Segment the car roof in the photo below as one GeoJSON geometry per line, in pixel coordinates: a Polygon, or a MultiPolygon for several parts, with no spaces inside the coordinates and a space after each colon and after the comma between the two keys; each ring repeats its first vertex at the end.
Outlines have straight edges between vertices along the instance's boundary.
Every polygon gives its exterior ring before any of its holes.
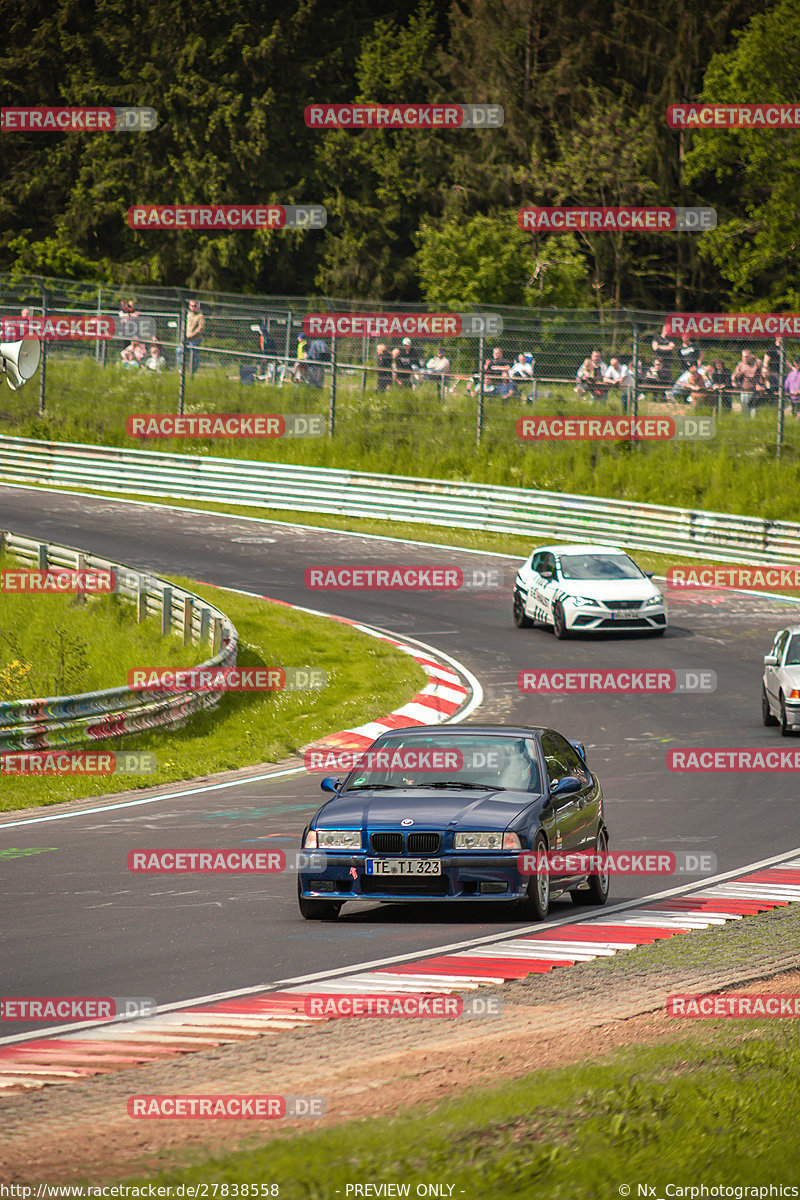
{"type": "Polygon", "coordinates": [[[394,735],[429,735],[433,733],[440,733],[448,737],[457,736],[461,734],[497,736],[528,737],[537,733],[547,732],[550,727],[534,726],[514,726],[474,723],[461,723],[456,726],[437,725],[413,726],[389,730],[378,736],[382,738],[394,735]]]}
{"type": "Polygon", "coordinates": [[[544,545],[535,547],[532,553],[546,551],[558,554],[572,553],[617,554],[626,554],[627,552],[617,546],[605,544],[587,543],[579,543],[567,544],[558,544],[544,545]]]}

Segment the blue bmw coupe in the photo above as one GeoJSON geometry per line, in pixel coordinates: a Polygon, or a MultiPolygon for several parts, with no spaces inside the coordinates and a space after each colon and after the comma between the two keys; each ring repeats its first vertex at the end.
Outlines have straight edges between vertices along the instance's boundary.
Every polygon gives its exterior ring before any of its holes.
{"type": "Polygon", "coordinates": [[[345,902],[425,902],[494,901],[514,905],[521,919],[545,919],[553,897],[568,892],[576,904],[604,904],[610,890],[608,873],[569,874],[609,848],[600,782],[587,765],[584,746],[551,729],[464,724],[455,726],[425,726],[388,732],[378,738],[344,779],[323,778],[321,788],[334,794],[317,812],[303,833],[303,850],[316,852],[308,869],[298,872],[299,909],[304,919],[335,919],[345,902]],[[548,862],[548,854],[565,864],[548,862]]]}

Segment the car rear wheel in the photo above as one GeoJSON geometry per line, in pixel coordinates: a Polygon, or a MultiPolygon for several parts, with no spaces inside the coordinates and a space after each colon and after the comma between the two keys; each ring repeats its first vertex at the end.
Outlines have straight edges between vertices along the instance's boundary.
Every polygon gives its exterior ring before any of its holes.
{"type": "MultiPolygon", "coordinates": [[[[548,916],[551,896],[550,887],[550,877],[546,869],[538,870],[529,879],[526,898],[519,903],[523,919],[544,920],[548,916]]],[[[539,833],[532,848],[532,852],[538,860],[540,854],[545,855],[547,851],[547,844],[543,835],[539,833]]],[[[545,869],[547,864],[543,863],[545,869]]]]}
{"type": "MultiPolygon", "coordinates": [[[[606,903],[610,889],[610,877],[607,871],[605,873],[589,876],[587,881],[589,885],[587,889],[572,891],[570,895],[573,903],[579,906],[590,905],[602,905],[606,903]]],[[[608,849],[608,840],[605,831],[601,830],[598,834],[596,848],[596,853],[606,853],[608,849]]]]}
{"type": "Polygon", "coordinates": [[[314,900],[303,897],[300,893],[300,884],[298,880],[298,902],[301,915],[305,920],[336,920],[343,902],[324,900],[314,900]]]}
{"type": "Polygon", "coordinates": [[[761,704],[762,721],[764,726],[770,727],[778,725],[778,720],[772,713],[769,705],[768,698],[764,685],[762,683],[761,704]]]}
{"type": "Polygon", "coordinates": [[[528,628],[533,626],[533,622],[525,613],[525,606],[524,599],[519,592],[515,590],[513,600],[513,617],[514,623],[517,628],[528,628]]]}
{"type": "Polygon", "coordinates": [[[787,737],[791,732],[788,723],[783,693],[781,692],[779,696],[780,715],[779,720],[781,736],[787,737]]]}
{"type": "Polygon", "coordinates": [[[560,602],[556,602],[553,609],[553,625],[556,638],[560,640],[564,640],[569,636],[563,607],[560,602]]]}

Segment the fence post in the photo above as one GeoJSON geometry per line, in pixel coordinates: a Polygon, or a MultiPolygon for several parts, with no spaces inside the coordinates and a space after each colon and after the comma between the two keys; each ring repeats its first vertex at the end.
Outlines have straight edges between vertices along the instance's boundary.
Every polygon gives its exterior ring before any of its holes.
{"type": "Polygon", "coordinates": [[[778,394],[777,399],[778,410],[776,432],[776,458],[780,458],[782,454],[782,447],[784,435],[784,402],[783,393],[785,362],[784,343],[782,337],[779,342],[778,394]]]}
{"type": "Polygon", "coordinates": [[[212,625],[212,650],[214,657],[218,654],[222,647],[223,622],[221,617],[214,617],[212,625]]]}
{"type": "Polygon", "coordinates": [[[170,634],[172,625],[172,600],[173,592],[171,587],[164,587],[162,594],[161,611],[161,636],[164,637],[170,634]]]}
{"type": "Polygon", "coordinates": [[[178,353],[180,358],[179,377],[178,414],[183,416],[185,407],[186,365],[187,351],[185,340],[185,323],[183,305],[181,301],[178,316],[178,324],[177,339],[178,353]]]}
{"type": "Polygon", "coordinates": [[[333,438],[335,430],[336,404],[336,379],[337,357],[337,340],[334,333],[331,340],[331,377],[329,411],[329,438],[333,438]]]}
{"type": "Polygon", "coordinates": [[[478,363],[479,385],[477,411],[476,434],[476,444],[480,444],[482,436],[484,411],[484,380],[483,369],[484,347],[484,335],[482,331],[479,335],[478,352],[478,363]]]}
{"type": "Polygon", "coordinates": [[[287,310],[286,315],[286,330],[284,352],[284,369],[281,376],[281,385],[288,369],[291,355],[292,319],[292,314],[291,310],[287,310]]]}
{"type": "MultiPolygon", "coordinates": [[[[39,389],[38,412],[40,417],[44,415],[46,404],[46,379],[47,349],[48,343],[45,338],[40,342],[41,348],[41,353],[39,373],[39,389]]],[[[40,286],[42,293],[42,302],[43,318],[46,318],[48,310],[48,295],[47,290],[40,282],[40,286]]]]}
{"type": "Polygon", "coordinates": [[[630,402],[631,432],[631,438],[632,444],[635,440],[634,435],[635,426],[638,415],[638,389],[639,385],[638,372],[638,353],[639,349],[638,332],[637,324],[634,319],[633,325],[632,336],[633,387],[630,402]]]}
{"type": "Polygon", "coordinates": [[[183,644],[188,645],[192,639],[192,630],[193,600],[189,595],[184,598],[183,617],[183,644]]]}
{"type": "MultiPolygon", "coordinates": [[[[102,287],[98,286],[97,305],[97,315],[100,319],[102,312],[102,287]]],[[[101,363],[101,339],[97,336],[95,346],[95,356],[96,362],[101,363]]]]}

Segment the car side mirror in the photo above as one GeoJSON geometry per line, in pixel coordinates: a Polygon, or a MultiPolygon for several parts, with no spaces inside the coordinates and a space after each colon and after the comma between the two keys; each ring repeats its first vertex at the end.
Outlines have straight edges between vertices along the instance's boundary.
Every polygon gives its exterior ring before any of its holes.
{"type": "Polygon", "coordinates": [[[583,785],[581,781],[575,776],[568,775],[563,777],[554,784],[550,790],[550,796],[556,796],[570,794],[579,791],[583,785]]]}
{"type": "Polygon", "coordinates": [[[323,791],[335,793],[341,788],[343,781],[334,777],[326,777],[321,780],[320,787],[323,791]]]}
{"type": "Polygon", "coordinates": [[[644,573],[647,578],[652,579],[654,576],[654,572],[650,571],[645,571],[644,573]]]}
{"type": "Polygon", "coordinates": [[[778,666],[778,657],[774,654],[771,653],[764,656],[763,662],[765,666],[778,666]]]}

